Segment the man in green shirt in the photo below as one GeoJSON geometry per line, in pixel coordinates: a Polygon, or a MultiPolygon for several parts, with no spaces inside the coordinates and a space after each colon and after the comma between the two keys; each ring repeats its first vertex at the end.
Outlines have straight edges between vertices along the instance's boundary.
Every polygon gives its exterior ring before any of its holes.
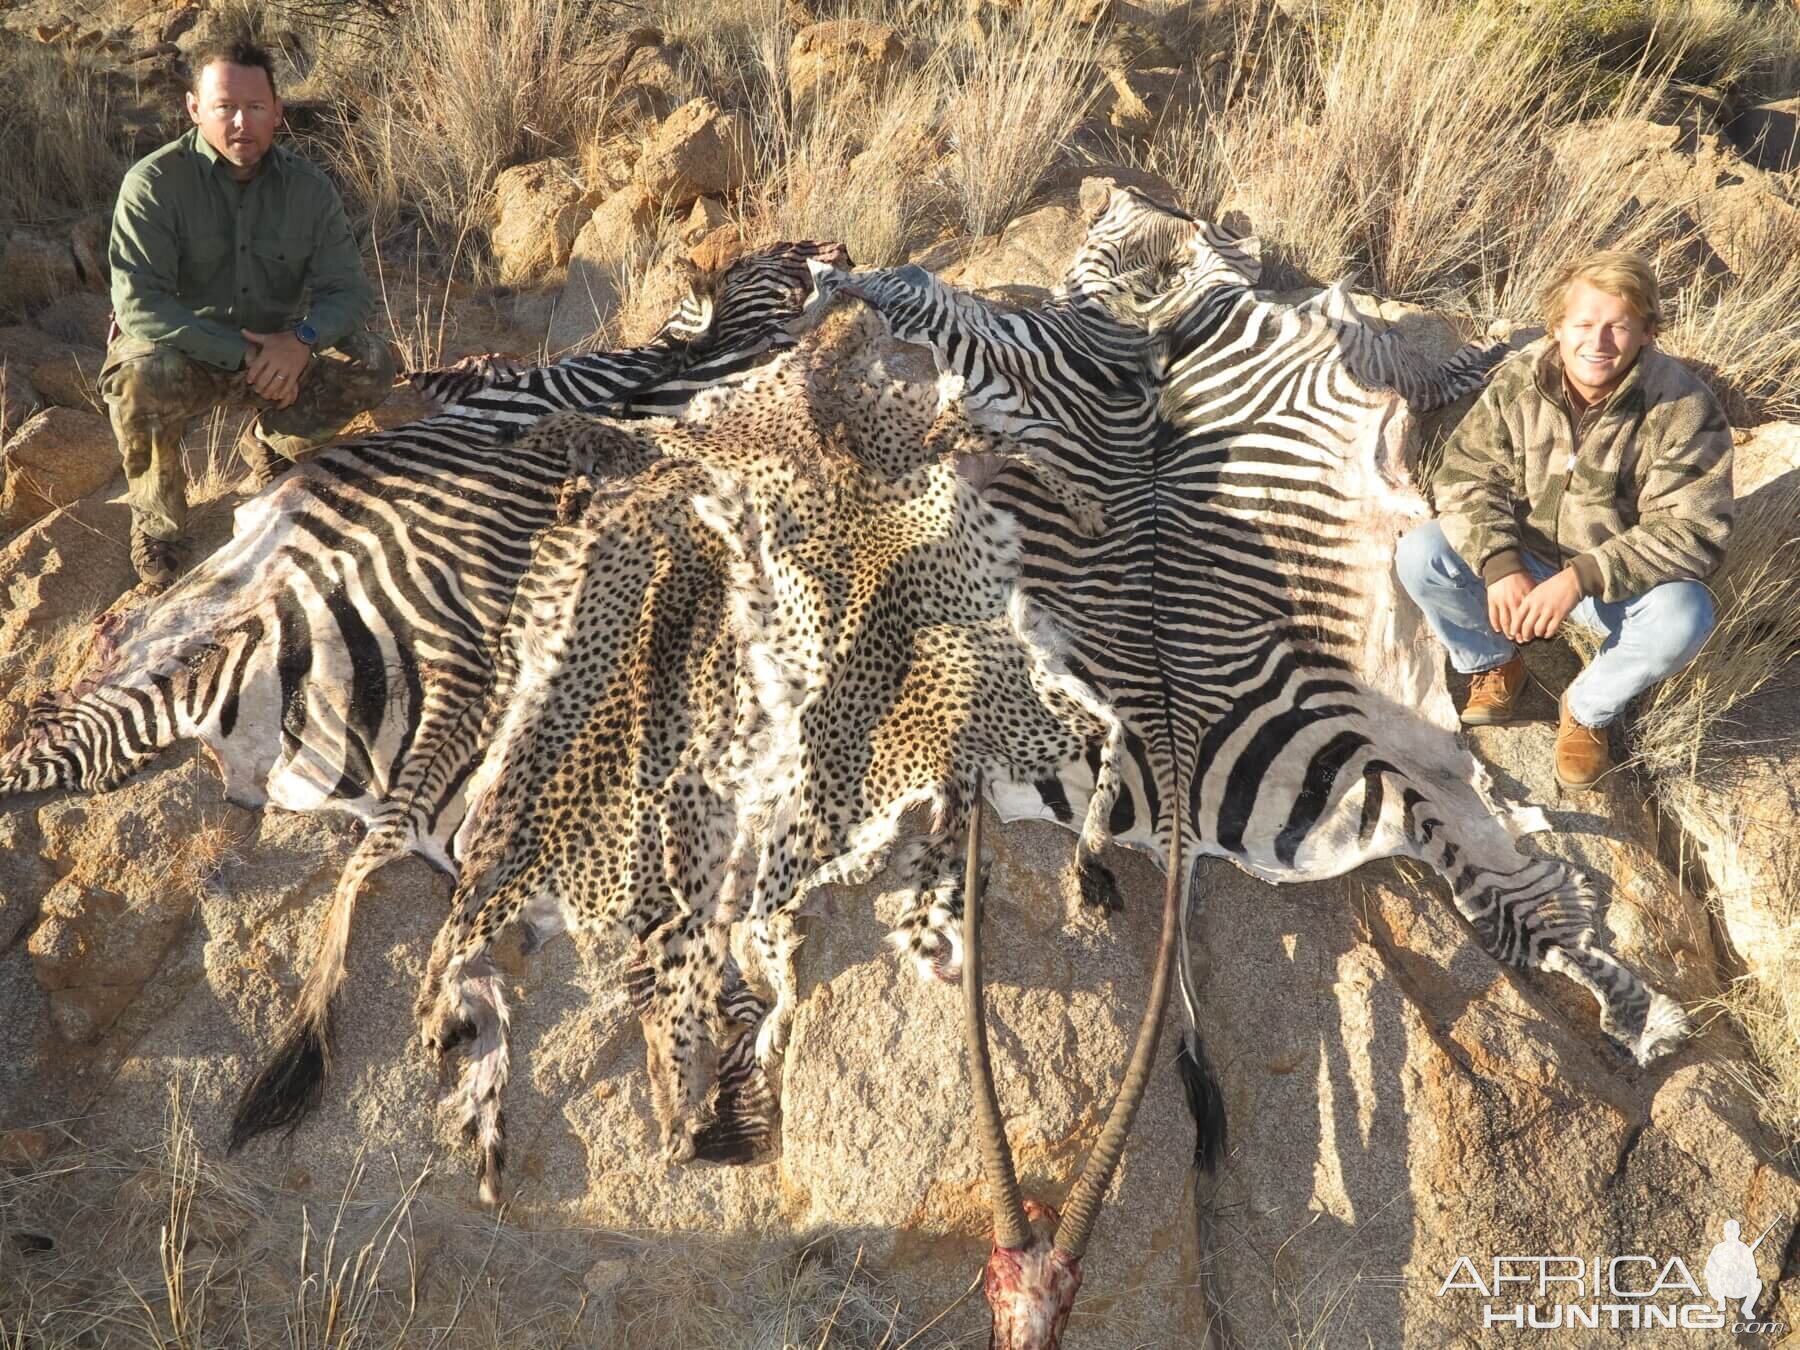
{"type": "Polygon", "coordinates": [[[132,520],[132,559],[141,580],[153,589],[168,585],[178,567],[175,548],[186,522],[186,482],[179,441],[191,418],[224,404],[248,404],[262,410],[239,443],[259,489],[273,479],[280,463],[328,440],[359,412],[385,400],[396,371],[392,347],[366,330],[374,299],[337,191],[317,167],[273,142],[283,114],[267,52],[243,40],[215,43],[196,54],[194,86],[185,100],[194,129],[138,162],[126,176],[116,202],[109,254],[116,328],[99,381],[124,462],[132,520]]]}

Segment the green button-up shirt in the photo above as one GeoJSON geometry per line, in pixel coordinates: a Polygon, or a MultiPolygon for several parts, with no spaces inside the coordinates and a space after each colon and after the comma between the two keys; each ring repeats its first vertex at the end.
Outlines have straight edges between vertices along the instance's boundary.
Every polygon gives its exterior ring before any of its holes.
{"type": "Polygon", "coordinates": [[[240,330],[279,332],[305,319],[318,331],[318,346],[330,346],[366,323],[373,311],[373,295],[337,190],[318,168],[279,145],[272,146],[253,179],[240,184],[230,176],[230,167],[195,129],[137,162],[124,178],[115,207],[109,253],[114,311],[121,330],[131,337],[164,344],[223,370],[242,368],[248,349],[240,330]]]}

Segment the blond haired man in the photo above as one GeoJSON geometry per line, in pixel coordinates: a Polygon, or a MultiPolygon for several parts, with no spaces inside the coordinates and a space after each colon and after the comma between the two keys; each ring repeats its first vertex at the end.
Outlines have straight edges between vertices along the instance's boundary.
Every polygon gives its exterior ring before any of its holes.
{"type": "Polygon", "coordinates": [[[1634,252],[1598,252],[1564,268],[1543,297],[1548,335],[1511,356],[1450,439],[1434,484],[1439,518],[1406,534],[1397,551],[1397,573],[1460,671],[1474,676],[1462,720],[1472,726],[1510,721],[1525,678],[1518,645],[1555,636],[1566,619],[1596,629],[1603,638],[1599,653],[1563,694],[1554,770],[1565,787],[1588,788],[1612,766],[1605,729],[1637,693],[1688,664],[1712,629],[1715,608],[1703,580],[1719,565],[1732,521],[1731,433],[1718,401],[1691,371],[1653,346],[1663,316],[1656,278],[1646,259],[1634,252]]]}

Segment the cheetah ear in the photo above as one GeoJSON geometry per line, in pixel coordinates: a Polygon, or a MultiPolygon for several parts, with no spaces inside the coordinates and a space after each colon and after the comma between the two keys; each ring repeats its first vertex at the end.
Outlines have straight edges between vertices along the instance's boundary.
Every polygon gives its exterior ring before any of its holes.
{"type": "Polygon", "coordinates": [[[985,451],[957,451],[945,457],[956,473],[981,496],[1007,472],[1028,475],[1063,507],[1072,526],[1082,537],[1095,538],[1104,533],[1105,519],[1100,500],[1057,468],[1026,454],[985,451]]]}
{"type": "Polygon", "coordinates": [[[1007,458],[987,451],[958,451],[948,456],[948,462],[957,476],[969,484],[977,494],[982,494],[996,481],[1007,464],[1007,458]]]}

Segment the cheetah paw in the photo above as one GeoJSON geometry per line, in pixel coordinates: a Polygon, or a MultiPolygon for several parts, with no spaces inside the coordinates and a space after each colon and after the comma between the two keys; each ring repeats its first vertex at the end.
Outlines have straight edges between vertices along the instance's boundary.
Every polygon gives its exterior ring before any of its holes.
{"type": "Polygon", "coordinates": [[[669,1165],[690,1163],[696,1155],[698,1130],[684,1123],[676,1125],[663,1131],[663,1160],[669,1165]]]}
{"type": "Polygon", "coordinates": [[[788,1027],[786,1018],[773,1011],[764,1018],[757,1032],[756,1055],[759,1064],[767,1069],[784,1055],[788,1041],[788,1027]]]}
{"type": "Polygon", "coordinates": [[[420,1036],[422,1043],[427,1050],[441,1057],[472,1037],[475,1030],[474,1023],[441,1003],[421,1018],[420,1036]]]}

